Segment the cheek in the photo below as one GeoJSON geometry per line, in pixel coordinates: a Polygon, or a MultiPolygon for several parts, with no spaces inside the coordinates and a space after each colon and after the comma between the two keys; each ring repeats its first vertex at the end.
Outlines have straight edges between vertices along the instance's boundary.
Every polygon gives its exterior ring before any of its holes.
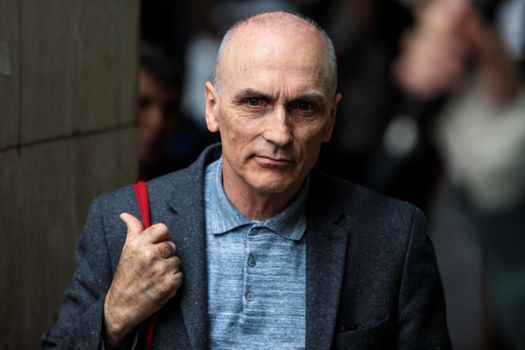
{"type": "Polygon", "coordinates": [[[221,128],[220,131],[222,142],[231,145],[235,145],[235,147],[241,146],[239,145],[244,142],[243,140],[245,136],[242,129],[238,127],[235,122],[225,123],[221,128]]]}
{"type": "Polygon", "coordinates": [[[230,113],[231,114],[223,114],[219,128],[224,156],[228,159],[232,167],[237,168],[244,164],[248,155],[250,154],[253,129],[250,123],[234,114],[230,113]]]}
{"type": "Polygon", "coordinates": [[[327,124],[325,123],[320,123],[316,125],[311,125],[307,128],[303,128],[296,131],[295,140],[296,154],[300,156],[303,164],[302,167],[310,167],[314,165],[317,160],[320,149],[325,140],[327,124]]]}
{"type": "Polygon", "coordinates": [[[328,123],[324,121],[314,121],[314,122],[300,126],[296,128],[295,137],[298,144],[302,145],[302,148],[305,149],[312,150],[320,147],[324,140],[326,136],[328,127],[328,123]]]}
{"type": "Polygon", "coordinates": [[[260,124],[260,120],[252,118],[236,111],[231,111],[227,114],[221,114],[224,116],[221,121],[220,130],[221,134],[225,141],[232,143],[237,143],[241,144],[250,142],[252,139],[256,138],[262,129],[260,124]]]}

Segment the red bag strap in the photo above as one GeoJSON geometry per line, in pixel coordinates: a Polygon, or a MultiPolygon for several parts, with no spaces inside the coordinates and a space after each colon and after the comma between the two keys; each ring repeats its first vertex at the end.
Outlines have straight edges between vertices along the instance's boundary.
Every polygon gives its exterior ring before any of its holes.
{"type": "MultiPolygon", "coordinates": [[[[141,215],[143,223],[144,228],[149,228],[151,225],[148,190],[146,182],[140,181],[134,185],[133,188],[135,192],[137,201],[141,215]]],[[[150,317],[147,328],[145,347],[146,350],[150,350],[152,343],[156,324],[157,314],[155,313],[150,317]]]]}
{"type": "Polygon", "coordinates": [[[133,186],[136,196],[137,201],[142,218],[144,228],[147,228],[151,226],[148,191],[146,182],[140,181],[133,186]]]}

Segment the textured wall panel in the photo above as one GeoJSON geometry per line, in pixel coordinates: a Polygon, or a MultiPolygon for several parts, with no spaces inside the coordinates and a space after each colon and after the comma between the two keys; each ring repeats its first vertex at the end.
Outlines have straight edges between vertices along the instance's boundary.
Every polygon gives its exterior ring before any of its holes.
{"type": "Polygon", "coordinates": [[[16,164],[17,156],[15,151],[0,153],[0,162],[3,166],[0,169],[0,238],[1,243],[0,246],[0,315],[4,315],[0,319],[0,344],[2,349],[6,348],[14,348],[6,346],[8,341],[12,341],[14,329],[5,321],[13,308],[9,306],[13,298],[15,286],[11,285],[13,273],[11,271],[12,260],[16,255],[17,247],[13,245],[13,236],[20,234],[11,228],[15,227],[12,206],[12,201],[15,196],[15,192],[13,188],[15,169],[11,166],[6,166],[6,164],[16,164]]]}
{"type": "Polygon", "coordinates": [[[22,49],[24,53],[22,60],[24,95],[24,100],[32,103],[24,103],[22,109],[22,142],[28,142],[86,130],[98,129],[134,119],[133,106],[128,103],[128,97],[135,92],[135,75],[138,10],[135,4],[126,0],[109,1],[54,0],[50,1],[20,0],[22,4],[22,49]]]}
{"type": "Polygon", "coordinates": [[[74,171],[71,175],[77,180],[75,184],[74,192],[75,196],[73,204],[76,211],[74,217],[82,220],[76,224],[80,228],[84,223],[84,219],[88,209],[90,201],[96,195],[107,191],[114,190],[121,186],[130,184],[136,181],[137,168],[136,137],[135,128],[120,131],[89,138],[80,138],[76,144],[74,171]]]}
{"type": "Polygon", "coordinates": [[[0,51],[0,63],[5,69],[0,68],[0,149],[17,143],[18,119],[18,109],[20,101],[19,80],[19,64],[18,66],[19,53],[18,42],[19,44],[18,30],[19,26],[18,1],[0,0],[0,51]]]}
{"type": "Polygon", "coordinates": [[[90,201],[98,194],[115,189],[120,186],[133,182],[135,176],[136,156],[131,145],[135,139],[134,129],[130,129],[88,137],[77,138],[23,149],[19,156],[11,173],[12,190],[9,196],[9,234],[6,246],[10,247],[7,255],[12,257],[7,261],[7,285],[12,287],[6,294],[5,314],[12,317],[0,319],[1,329],[7,329],[8,339],[8,348],[19,349],[38,348],[40,334],[54,324],[65,287],[71,280],[74,267],[74,244],[84,222],[90,201]]]}
{"type": "Polygon", "coordinates": [[[40,334],[55,323],[65,286],[71,281],[74,268],[74,244],[84,222],[91,199],[98,194],[133,182],[136,176],[136,131],[130,124],[135,119],[138,10],[138,1],[120,0],[111,1],[51,0],[43,2],[36,0],[0,0],[0,41],[9,42],[11,69],[10,75],[0,73],[0,313],[0,349],[38,349],[40,334]]]}

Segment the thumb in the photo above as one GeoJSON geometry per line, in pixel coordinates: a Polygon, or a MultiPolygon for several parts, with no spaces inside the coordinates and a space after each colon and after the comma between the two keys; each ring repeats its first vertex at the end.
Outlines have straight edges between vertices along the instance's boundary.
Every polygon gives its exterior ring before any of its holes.
{"type": "Polygon", "coordinates": [[[122,213],[120,216],[121,220],[126,224],[127,228],[127,234],[126,241],[127,241],[134,238],[144,230],[142,223],[135,217],[132,215],[128,213],[122,213]]]}

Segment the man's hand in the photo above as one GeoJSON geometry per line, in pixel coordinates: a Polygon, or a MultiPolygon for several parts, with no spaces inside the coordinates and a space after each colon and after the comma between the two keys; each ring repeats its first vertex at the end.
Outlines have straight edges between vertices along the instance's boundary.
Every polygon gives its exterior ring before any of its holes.
{"type": "Polygon", "coordinates": [[[129,335],[134,328],[152,314],[158,310],[175,295],[182,282],[182,273],[180,269],[180,260],[174,255],[176,247],[170,239],[167,227],[163,224],[156,224],[145,230],[139,220],[127,213],[122,213],[121,218],[127,226],[127,235],[118,266],[111,285],[106,296],[104,307],[105,341],[111,347],[116,347],[129,335]]]}

